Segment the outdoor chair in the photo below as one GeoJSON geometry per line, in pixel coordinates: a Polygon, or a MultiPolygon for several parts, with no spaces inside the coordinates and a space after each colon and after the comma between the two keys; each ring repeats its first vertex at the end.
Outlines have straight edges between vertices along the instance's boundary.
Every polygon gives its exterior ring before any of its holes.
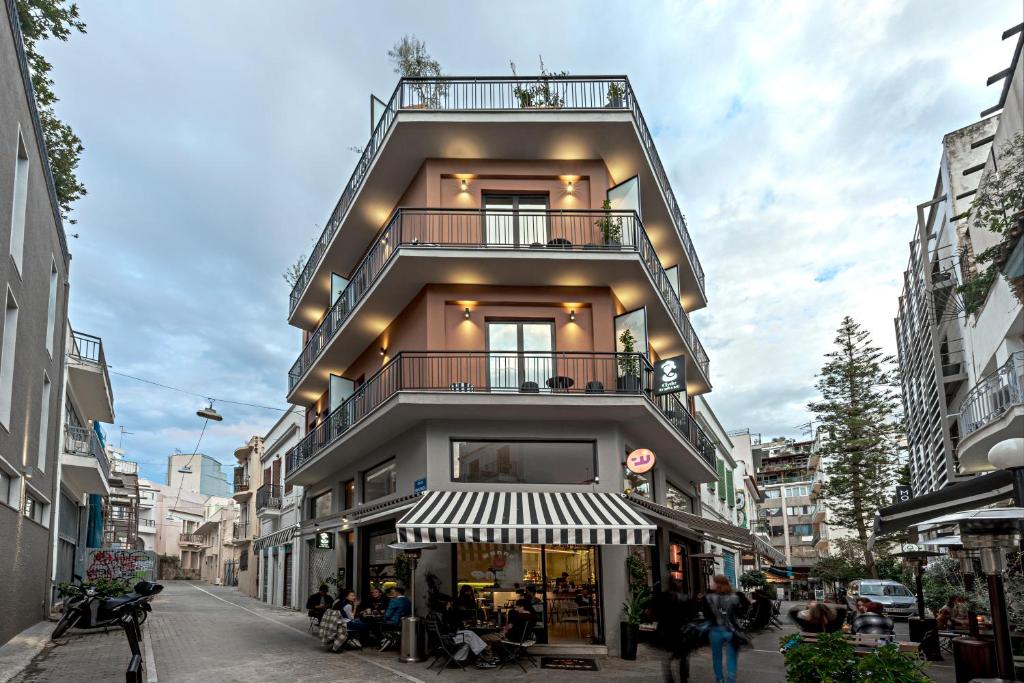
{"type": "Polygon", "coordinates": [[[520,391],[522,393],[539,393],[539,386],[537,382],[531,381],[526,381],[521,384],[520,391]]]}
{"type": "Polygon", "coordinates": [[[508,663],[515,662],[526,674],[527,671],[520,661],[523,658],[527,658],[534,667],[538,667],[538,663],[528,651],[528,648],[536,644],[533,634],[535,625],[532,624],[523,630],[523,636],[518,642],[506,639],[502,639],[499,643],[503,650],[504,654],[501,658],[501,663],[499,668],[503,668],[508,663]]]}
{"type": "Polygon", "coordinates": [[[438,675],[447,668],[453,661],[465,672],[463,661],[467,659],[469,654],[469,646],[464,643],[456,643],[452,635],[442,632],[440,626],[440,615],[433,613],[427,616],[426,623],[428,636],[434,643],[434,649],[429,652],[435,657],[428,667],[428,671],[443,658],[444,662],[437,671],[438,675]]]}
{"type": "Polygon", "coordinates": [[[585,392],[588,394],[600,393],[604,393],[604,387],[603,382],[591,380],[593,381],[588,381],[585,388],[585,392]]]}
{"type": "Polygon", "coordinates": [[[581,607],[577,606],[569,614],[563,617],[562,621],[565,623],[575,623],[577,627],[577,635],[579,640],[582,640],[582,623],[592,623],[591,612],[589,607],[581,607]]]}

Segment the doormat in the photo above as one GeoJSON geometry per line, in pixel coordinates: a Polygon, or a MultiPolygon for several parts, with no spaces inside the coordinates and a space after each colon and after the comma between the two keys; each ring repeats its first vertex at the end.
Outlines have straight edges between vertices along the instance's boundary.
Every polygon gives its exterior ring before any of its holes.
{"type": "Polygon", "coordinates": [[[541,656],[541,669],[548,669],[570,670],[581,671],[600,671],[595,659],[589,658],[567,657],[559,657],[541,656]]]}

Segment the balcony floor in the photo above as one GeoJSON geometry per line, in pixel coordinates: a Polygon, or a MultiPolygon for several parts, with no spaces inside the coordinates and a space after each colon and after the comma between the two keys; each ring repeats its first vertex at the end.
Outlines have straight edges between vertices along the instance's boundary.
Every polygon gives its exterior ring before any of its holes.
{"type": "Polygon", "coordinates": [[[993,470],[988,460],[988,453],[991,448],[1003,440],[1013,438],[1020,438],[1024,433],[1024,404],[1016,404],[1011,406],[1000,416],[962,439],[958,445],[958,453],[961,474],[974,474],[993,470]]]}

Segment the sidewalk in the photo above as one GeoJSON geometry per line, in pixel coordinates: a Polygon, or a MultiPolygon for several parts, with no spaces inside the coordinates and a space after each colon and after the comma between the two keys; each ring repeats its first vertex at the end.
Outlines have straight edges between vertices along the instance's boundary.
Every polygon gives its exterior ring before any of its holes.
{"type": "Polygon", "coordinates": [[[0,681],[8,680],[13,683],[35,683],[57,681],[123,681],[131,656],[127,640],[122,628],[113,628],[105,633],[101,630],[87,632],[74,629],[56,642],[50,641],[49,636],[55,624],[51,622],[42,622],[31,629],[41,628],[42,642],[29,659],[8,667],[6,661],[0,660],[0,669],[12,677],[6,679],[0,674],[0,681]]]}

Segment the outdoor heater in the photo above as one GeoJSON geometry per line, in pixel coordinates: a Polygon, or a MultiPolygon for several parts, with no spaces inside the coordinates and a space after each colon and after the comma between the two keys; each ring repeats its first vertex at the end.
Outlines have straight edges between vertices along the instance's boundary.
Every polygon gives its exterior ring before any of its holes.
{"type": "Polygon", "coordinates": [[[416,599],[415,594],[417,561],[421,556],[423,550],[436,549],[436,545],[430,543],[396,542],[388,545],[388,547],[402,552],[410,559],[410,599],[412,603],[412,614],[401,619],[401,641],[399,661],[404,663],[425,661],[422,645],[422,632],[420,621],[415,612],[416,599]]]}
{"type": "Polygon", "coordinates": [[[911,641],[920,643],[922,652],[929,661],[942,661],[937,632],[937,622],[935,618],[926,617],[922,581],[923,567],[929,559],[940,556],[941,553],[924,549],[917,545],[905,544],[900,552],[893,555],[914,563],[915,571],[915,588],[918,613],[916,619],[912,617],[908,619],[909,633],[911,641]]]}

